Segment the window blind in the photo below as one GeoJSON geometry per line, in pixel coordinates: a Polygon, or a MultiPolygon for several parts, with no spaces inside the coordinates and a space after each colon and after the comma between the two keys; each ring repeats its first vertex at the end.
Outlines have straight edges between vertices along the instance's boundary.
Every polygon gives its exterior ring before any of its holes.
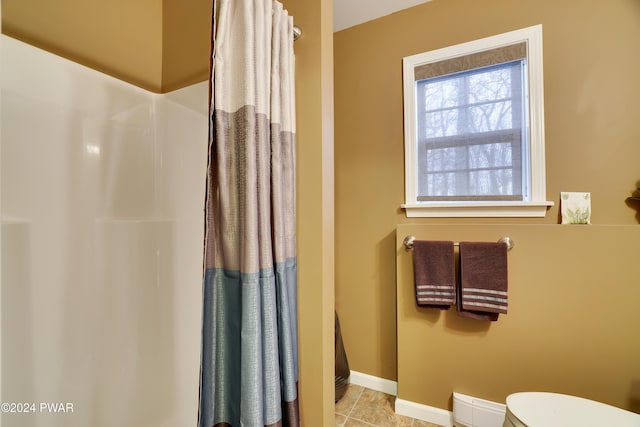
{"type": "Polygon", "coordinates": [[[527,47],[525,41],[518,43],[509,45],[444,60],[425,64],[415,67],[414,73],[415,77],[415,81],[461,72],[503,63],[510,62],[527,58],[527,47]]]}

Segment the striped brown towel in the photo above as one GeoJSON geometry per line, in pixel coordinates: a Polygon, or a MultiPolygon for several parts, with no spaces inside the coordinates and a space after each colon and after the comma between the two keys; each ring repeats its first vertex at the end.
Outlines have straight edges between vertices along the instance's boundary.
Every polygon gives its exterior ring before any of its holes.
{"type": "Polygon", "coordinates": [[[415,241],[413,247],[414,280],[417,305],[422,306],[441,309],[448,309],[455,304],[455,279],[454,244],[450,241],[415,241]]]}
{"type": "Polygon", "coordinates": [[[460,262],[461,278],[458,307],[460,315],[485,320],[497,320],[499,313],[506,314],[508,306],[507,292],[508,288],[507,253],[506,243],[478,242],[460,242],[460,262]]]}

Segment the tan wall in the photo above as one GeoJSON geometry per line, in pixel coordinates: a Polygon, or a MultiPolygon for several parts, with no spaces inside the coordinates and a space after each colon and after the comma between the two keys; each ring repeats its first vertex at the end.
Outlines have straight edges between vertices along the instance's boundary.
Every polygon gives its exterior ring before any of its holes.
{"type": "Polygon", "coordinates": [[[302,425],[312,427],[334,425],[334,419],[334,271],[334,191],[333,124],[333,2],[324,0],[288,0],[284,4],[294,16],[296,24],[302,28],[303,36],[295,43],[296,61],[296,82],[298,169],[298,259],[300,390],[302,425]]]}
{"type": "MultiPolygon", "coordinates": [[[[333,9],[331,0],[290,0],[283,2],[303,31],[303,36],[296,44],[298,149],[299,307],[299,348],[301,417],[303,425],[312,427],[333,424],[334,414],[334,346],[334,229],[333,146],[333,9]]],[[[209,10],[212,1],[155,0],[133,1],[60,0],[55,2],[37,0],[2,0],[3,33],[17,38],[153,91],[173,90],[196,81],[206,80],[209,60],[209,10]],[[201,75],[204,58],[205,75],[201,75]]]]}
{"type": "Polygon", "coordinates": [[[161,92],[169,92],[207,79],[210,65],[210,32],[212,5],[212,0],[162,0],[162,17],[163,26],[162,37],[163,52],[162,57],[162,83],[161,92]]]}
{"type": "Polygon", "coordinates": [[[503,403],[508,394],[519,391],[550,391],[581,396],[640,412],[640,341],[637,337],[640,320],[638,279],[635,267],[640,249],[640,225],[602,225],[580,226],[554,225],[427,225],[403,224],[398,227],[396,247],[398,271],[398,398],[451,410],[452,391],[503,403]],[[512,237],[515,246],[508,254],[509,286],[509,314],[500,316],[497,322],[485,322],[460,317],[455,310],[441,311],[416,306],[413,284],[412,252],[404,249],[402,242],[407,234],[424,240],[495,241],[504,236],[512,237]]]}
{"type": "MultiPolygon", "coordinates": [[[[640,110],[640,58],[635,54],[640,36],[640,3],[636,0],[613,0],[605,2],[569,0],[435,0],[404,11],[336,33],[334,38],[335,60],[336,242],[336,303],[350,365],[353,370],[392,380],[397,380],[396,335],[396,225],[403,223],[436,224],[456,224],[463,229],[470,224],[558,224],[559,191],[592,191],[593,224],[637,224],[640,217],[635,209],[625,203],[640,178],[640,121],[637,117],[640,110]],[[402,90],[402,57],[529,26],[543,24],[544,50],[547,180],[547,196],[556,203],[544,219],[407,219],[400,207],[404,197],[404,168],[402,90]]],[[[549,354],[556,364],[569,363],[562,354],[549,354]]],[[[535,254],[526,261],[532,266],[541,266],[542,259],[535,254]]],[[[588,340],[590,330],[586,329],[576,339],[588,340]]]]}
{"type": "Polygon", "coordinates": [[[207,79],[209,63],[209,45],[211,0],[142,0],[138,1],[120,0],[105,1],[91,0],[2,0],[2,27],[3,33],[151,91],[158,92],[167,92],[207,79]]]}
{"type": "Polygon", "coordinates": [[[153,91],[159,92],[162,85],[162,0],[143,0],[139,1],[117,0],[107,2],[96,0],[61,0],[57,1],[37,0],[2,0],[2,29],[3,33],[77,62],[153,91]]]}

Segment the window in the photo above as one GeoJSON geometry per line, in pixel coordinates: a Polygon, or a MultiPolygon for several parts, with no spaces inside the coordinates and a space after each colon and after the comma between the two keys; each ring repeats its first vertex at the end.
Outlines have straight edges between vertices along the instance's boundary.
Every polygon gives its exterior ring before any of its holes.
{"type": "Polygon", "coordinates": [[[545,201],[544,141],[541,25],[526,29],[404,58],[405,114],[405,164],[406,202],[403,206],[409,216],[544,216],[548,207],[554,203],[545,201]]]}

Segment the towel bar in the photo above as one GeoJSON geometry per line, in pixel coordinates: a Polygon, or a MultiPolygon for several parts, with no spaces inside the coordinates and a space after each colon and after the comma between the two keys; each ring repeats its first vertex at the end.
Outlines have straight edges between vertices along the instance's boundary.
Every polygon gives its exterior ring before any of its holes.
{"type": "MultiPolygon", "coordinates": [[[[411,235],[407,235],[409,236],[406,236],[403,242],[406,249],[409,250],[413,248],[413,245],[416,239],[416,237],[411,235]]],[[[507,236],[508,237],[503,237],[498,240],[498,242],[506,243],[507,247],[507,251],[509,251],[514,248],[514,243],[512,239],[511,238],[507,236]]],[[[454,242],[454,246],[459,246],[459,242],[454,242]]]]}

